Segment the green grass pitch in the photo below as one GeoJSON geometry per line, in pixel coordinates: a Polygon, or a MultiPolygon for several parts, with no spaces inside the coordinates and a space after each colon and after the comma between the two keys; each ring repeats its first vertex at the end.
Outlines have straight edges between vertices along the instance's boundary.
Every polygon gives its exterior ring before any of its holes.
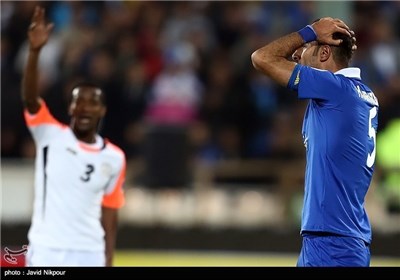
{"type": "MultiPolygon", "coordinates": [[[[114,266],[123,266],[127,267],[134,266],[142,267],[151,266],[177,266],[181,267],[185,266],[198,267],[222,266],[245,267],[296,267],[297,255],[293,254],[269,254],[226,252],[180,251],[156,251],[134,250],[120,250],[115,255],[114,266]]],[[[400,267],[400,258],[378,257],[371,257],[371,266],[393,266],[400,267]]]]}

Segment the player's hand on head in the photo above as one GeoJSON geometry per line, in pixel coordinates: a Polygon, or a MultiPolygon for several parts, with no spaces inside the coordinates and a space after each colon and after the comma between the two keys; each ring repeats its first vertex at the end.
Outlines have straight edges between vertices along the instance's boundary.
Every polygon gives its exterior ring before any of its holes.
{"type": "Polygon", "coordinates": [[[354,31],[351,30],[350,33],[351,33],[352,45],[352,50],[353,52],[357,50],[357,44],[355,35],[354,31]]]}
{"type": "Polygon", "coordinates": [[[340,39],[333,39],[333,34],[337,32],[341,33],[350,37],[353,37],[354,33],[343,21],[337,18],[325,17],[315,22],[311,25],[317,35],[317,41],[322,44],[334,45],[338,45],[343,41],[340,39]]]}
{"type": "Polygon", "coordinates": [[[49,37],[49,35],[54,25],[51,23],[45,23],[45,9],[36,5],[34,12],[28,31],[28,37],[31,50],[38,50],[45,45],[49,37]]]}

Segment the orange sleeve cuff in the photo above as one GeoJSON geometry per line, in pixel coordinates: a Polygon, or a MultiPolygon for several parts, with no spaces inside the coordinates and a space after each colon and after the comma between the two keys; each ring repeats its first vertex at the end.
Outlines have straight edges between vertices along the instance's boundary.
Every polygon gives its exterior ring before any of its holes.
{"type": "Polygon", "coordinates": [[[24,116],[26,123],[29,127],[44,124],[50,124],[61,125],[51,114],[46,104],[43,100],[40,101],[41,105],[38,112],[35,114],[30,114],[25,108],[24,112],[24,116]]]}

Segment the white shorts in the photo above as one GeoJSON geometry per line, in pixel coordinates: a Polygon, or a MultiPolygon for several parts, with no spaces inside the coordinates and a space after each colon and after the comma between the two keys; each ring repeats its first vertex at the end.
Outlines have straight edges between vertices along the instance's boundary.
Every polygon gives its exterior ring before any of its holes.
{"type": "Polygon", "coordinates": [[[36,245],[28,245],[28,251],[26,257],[26,266],[40,266],[44,267],[51,266],[83,266],[87,267],[100,266],[105,266],[105,253],[103,252],[80,251],[76,250],[72,250],[49,248],[44,246],[36,245]]]}

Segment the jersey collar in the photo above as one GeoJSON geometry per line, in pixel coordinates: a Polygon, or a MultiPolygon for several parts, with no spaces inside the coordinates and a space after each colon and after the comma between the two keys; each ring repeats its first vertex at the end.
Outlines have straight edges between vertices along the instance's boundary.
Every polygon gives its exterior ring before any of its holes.
{"type": "Polygon", "coordinates": [[[96,135],[96,143],[91,144],[85,143],[81,141],[78,140],[78,143],[81,149],[91,152],[99,152],[105,148],[107,143],[107,140],[98,135],[96,135]]]}
{"type": "Polygon", "coordinates": [[[361,72],[360,68],[352,67],[348,67],[350,68],[345,68],[338,71],[333,74],[338,75],[342,75],[346,77],[351,78],[361,79],[361,72]]]}

